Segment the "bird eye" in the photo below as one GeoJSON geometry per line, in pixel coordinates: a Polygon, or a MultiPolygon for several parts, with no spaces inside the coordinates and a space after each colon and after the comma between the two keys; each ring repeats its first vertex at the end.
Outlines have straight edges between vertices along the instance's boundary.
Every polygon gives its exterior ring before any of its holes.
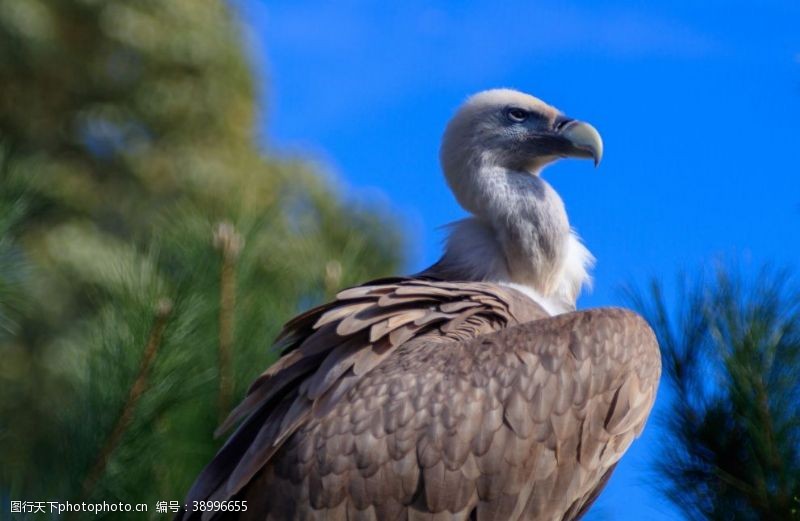
{"type": "Polygon", "coordinates": [[[518,108],[510,108],[506,110],[506,115],[508,119],[514,122],[522,122],[526,120],[529,116],[528,112],[522,109],[518,108]]]}

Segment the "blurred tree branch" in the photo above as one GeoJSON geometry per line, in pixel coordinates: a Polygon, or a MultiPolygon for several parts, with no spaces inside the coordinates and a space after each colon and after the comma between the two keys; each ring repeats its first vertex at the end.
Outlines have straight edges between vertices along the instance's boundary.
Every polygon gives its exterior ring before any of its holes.
{"type": "Polygon", "coordinates": [[[790,274],[765,268],[751,281],[735,269],[719,267],[712,277],[681,277],[677,286],[676,309],[669,313],[661,283],[653,282],[648,293],[628,291],[629,301],[653,324],[663,351],[665,374],[676,395],[665,421],[668,438],[656,469],[663,480],[661,486],[665,495],[683,510],[689,519],[789,519],[798,514],[792,499],[800,493],[800,370],[800,294],[790,274]]]}
{"type": "Polygon", "coordinates": [[[241,26],[225,1],[128,0],[0,0],[0,280],[0,496],[24,500],[92,499],[134,502],[181,499],[194,476],[219,447],[212,434],[220,418],[276,356],[267,349],[283,320],[344,286],[397,271],[402,241],[394,219],[372,207],[345,198],[303,159],[270,156],[255,142],[256,90],[240,38],[241,26]],[[170,314],[153,318],[153,309],[166,294],[173,303],[170,314]]]}

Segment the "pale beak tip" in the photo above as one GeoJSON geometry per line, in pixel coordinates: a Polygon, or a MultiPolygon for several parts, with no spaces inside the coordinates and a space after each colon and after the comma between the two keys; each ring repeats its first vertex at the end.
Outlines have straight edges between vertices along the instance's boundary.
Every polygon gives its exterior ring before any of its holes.
{"type": "Polygon", "coordinates": [[[589,153],[593,159],[595,167],[599,166],[603,155],[603,141],[598,131],[591,125],[587,123],[579,121],[574,121],[565,128],[563,133],[564,137],[571,141],[574,146],[589,153]]]}

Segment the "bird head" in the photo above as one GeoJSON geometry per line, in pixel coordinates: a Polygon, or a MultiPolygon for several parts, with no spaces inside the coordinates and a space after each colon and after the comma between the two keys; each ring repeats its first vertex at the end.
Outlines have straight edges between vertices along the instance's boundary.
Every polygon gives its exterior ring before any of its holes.
{"type": "Polygon", "coordinates": [[[543,166],[557,159],[565,157],[592,158],[597,166],[602,158],[603,146],[601,138],[596,129],[589,124],[568,118],[555,108],[530,95],[510,89],[494,89],[481,92],[470,97],[459,109],[449,123],[444,135],[441,150],[441,160],[446,176],[458,175],[464,172],[465,167],[498,167],[519,172],[526,172],[537,175],[543,166]]]}

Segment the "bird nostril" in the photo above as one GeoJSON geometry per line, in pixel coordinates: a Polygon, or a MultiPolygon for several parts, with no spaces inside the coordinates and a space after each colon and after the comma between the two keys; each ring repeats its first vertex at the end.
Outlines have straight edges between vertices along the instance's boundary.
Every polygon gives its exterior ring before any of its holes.
{"type": "Polygon", "coordinates": [[[570,123],[575,120],[566,117],[560,116],[559,115],[554,122],[554,130],[557,131],[561,131],[566,125],[570,123]]]}

